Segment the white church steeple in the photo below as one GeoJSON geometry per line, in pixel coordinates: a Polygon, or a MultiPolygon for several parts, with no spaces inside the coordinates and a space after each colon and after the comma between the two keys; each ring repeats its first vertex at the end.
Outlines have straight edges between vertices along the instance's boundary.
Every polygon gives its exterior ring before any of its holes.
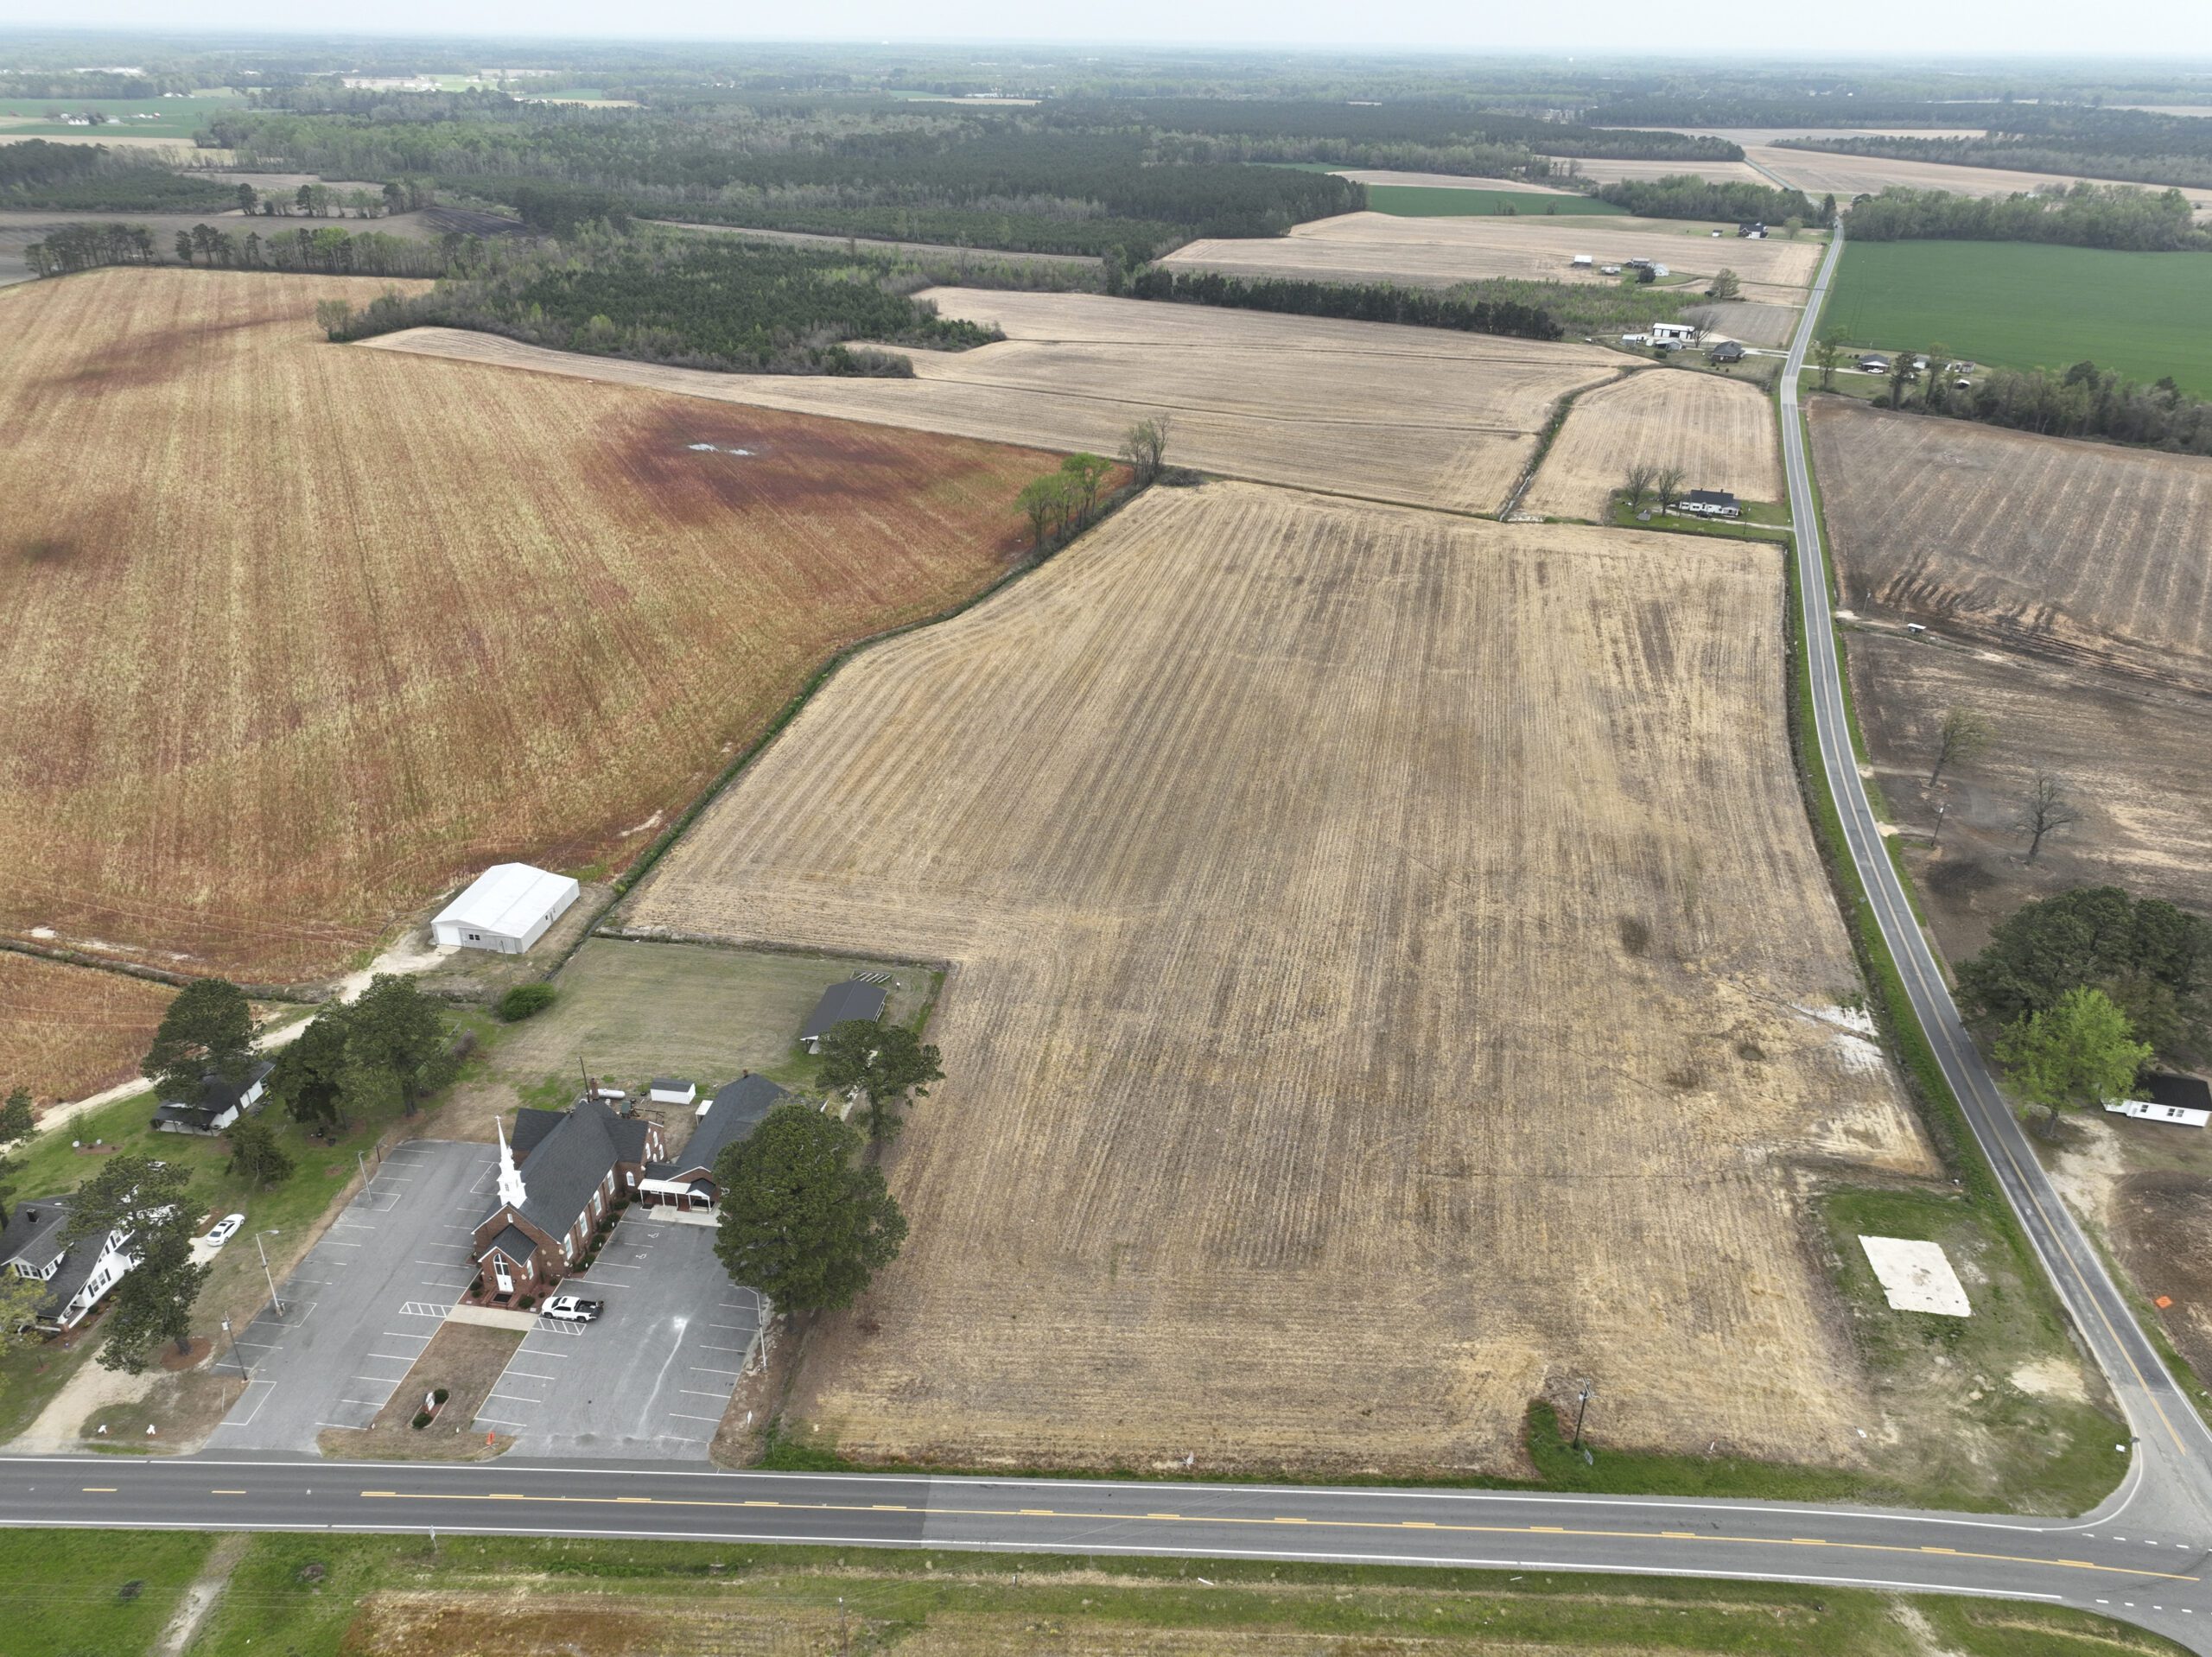
{"type": "Polygon", "coordinates": [[[495,1114],[495,1131],[499,1133],[499,1168],[497,1190],[499,1202],[504,1205],[519,1208],[524,1203],[526,1193],[522,1177],[513,1159],[510,1146],[505,1136],[503,1125],[495,1114]]]}

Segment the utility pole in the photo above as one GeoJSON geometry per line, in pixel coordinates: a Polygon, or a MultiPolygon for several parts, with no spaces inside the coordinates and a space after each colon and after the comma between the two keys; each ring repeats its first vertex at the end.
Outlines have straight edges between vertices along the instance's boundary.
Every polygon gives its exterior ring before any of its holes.
{"type": "Polygon", "coordinates": [[[1947,809],[1948,801],[1940,801],[1936,802],[1935,828],[1930,841],[1931,850],[1939,845],[1944,818],[1947,809]]]}
{"type": "Polygon", "coordinates": [[[1576,1422],[1571,1448],[1580,1451],[1582,1447],[1582,1431],[1586,1407],[1594,1390],[1591,1381],[1586,1379],[1581,1387],[1579,1396],[1576,1422]]]}
{"type": "Polygon", "coordinates": [[[279,1319],[283,1316],[283,1307],[276,1288],[261,1239],[267,1235],[280,1235],[276,1228],[266,1231],[256,1231],[257,1250],[264,1271],[264,1277],[269,1287],[271,1303],[279,1319]]]}

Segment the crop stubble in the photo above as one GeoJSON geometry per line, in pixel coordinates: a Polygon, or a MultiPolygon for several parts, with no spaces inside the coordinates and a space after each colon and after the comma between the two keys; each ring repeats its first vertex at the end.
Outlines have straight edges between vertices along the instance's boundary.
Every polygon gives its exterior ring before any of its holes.
{"type": "Polygon", "coordinates": [[[1013,497],[1052,457],[996,447],[402,358],[323,345],[308,319],[318,297],[371,298],[389,283],[263,275],[116,270],[16,290],[2,300],[12,343],[0,365],[0,793],[10,801],[10,852],[0,876],[0,929],[58,932],[264,981],[329,971],[397,918],[485,863],[518,854],[563,867],[624,859],[841,643],[945,607],[1002,570],[1021,530],[1013,497]]]}
{"type": "Polygon", "coordinates": [[[1359,212],[1297,225],[1282,238],[1246,240],[1202,239],[1187,244],[1160,262],[1173,269],[1205,269],[1246,276],[1344,282],[1391,282],[1437,288],[1484,276],[1614,283],[1594,268],[1575,269],[1569,261],[1587,253],[1600,265],[1644,257],[1667,264],[1675,271],[1707,277],[1725,268],[1737,271],[1747,298],[1794,306],[1801,304],[1824,247],[1815,239],[1738,239],[1734,227],[1629,217],[1550,218],[1538,214],[1445,219],[1408,219],[1359,212]]]}
{"type": "Polygon", "coordinates": [[[1817,397],[1809,407],[1815,456],[1848,604],[1937,621],[1954,632],[2212,691],[2212,460],[2014,432],[1959,422],[1872,409],[1844,399],[1817,397]]]}
{"type": "Polygon", "coordinates": [[[1620,358],[1587,346],[1088,295],[938,289],[926,293],[946,315],[998,323],[1007,340],[963,352],[910,352],[918,378],[906,380],[721,374],[542,350],[490,335],[446,329],[415,329],[371,342],[384,347],[658,388],[701,397],[993,440],[1113,454],[1134,422],[1162,410],[1173,418],[1173,460],[1225,475],[1465,511],[1497,511],[1525,465],[1558,395],[1602,379],[1620,358]]]}
{"type": "Polygon", "coordinates": [[[1602,522],[1611,494],[1621,486],[1627,467],[1640,463],[1681,468],[1686,487],[1725,489],[1749,500],[1773,501],[1783,494],[1772,407],[1756,387],[1706,373],[1659,369],[1641,371],[1578,397],[1521,505],[1523,511],[1602,522]]]}
{"type": "Polygon", "coordinates": [[[873,650],[846,668],[642,886],[627,918],[643,929],[956,962],[936,1026],[950,1076],[915,1113],[893,1170],[913,1228],[905,1255],[812,1352],[794,1406],[855,1455],[1014,1463],[1513,1469],[1528,1400],[1596,1377],[1609,1440],[1851,1463],[1866,1389],[1802,1230],[1799,1167],[1809,1159],[1924,1172],[1929,1156],[1882,1063],[1791,1007],[1831,1001],[1855,969],[1796,797],[1778,705],[1780,573],[1770,549],[1614,530],[1492,524],[1229,483],[1147,495],[1051,565],[957,620],[873,650]]]}
{"type": "Polygon", "coordinates": [[[40,1101],[75,1098],[130,1078],[175,990],[161,983],[0,949],[0,1093],[21,1086],[40,1101]]]}

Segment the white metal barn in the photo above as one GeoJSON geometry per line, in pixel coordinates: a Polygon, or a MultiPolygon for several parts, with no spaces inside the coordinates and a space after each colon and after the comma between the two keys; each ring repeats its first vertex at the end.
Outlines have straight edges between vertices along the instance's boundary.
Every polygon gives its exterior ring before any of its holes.
{"type": "Polygon", "coordinates": [[[581,894],[576,879],[517,862],[490,867],[433,919],[434,936],[440,945],[476,948],[507,954],[521,954],[532,946],[581,894]]]}

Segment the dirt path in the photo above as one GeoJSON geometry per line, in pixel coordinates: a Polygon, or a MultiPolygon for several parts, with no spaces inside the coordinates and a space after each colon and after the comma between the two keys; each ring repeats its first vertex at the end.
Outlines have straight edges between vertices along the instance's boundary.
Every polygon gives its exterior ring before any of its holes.
{"type": "Polygon", "coordinates": [[[181,1657],[245,1554],[251,1538],[246,1533],[233,1533],[222,1536],[210,1552],[199,1577],[188,1586],[177,1609],[150,1652],[149,1657],[181,1657]]]}

